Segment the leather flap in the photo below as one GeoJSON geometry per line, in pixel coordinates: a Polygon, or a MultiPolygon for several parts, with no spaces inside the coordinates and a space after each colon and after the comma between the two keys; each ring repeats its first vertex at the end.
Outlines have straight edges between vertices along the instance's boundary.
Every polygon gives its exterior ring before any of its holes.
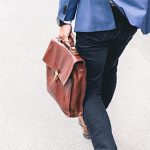
{"type": "Polygon", "coordinates": [[[58,40],[60,39],[56,37],[56,38],[51,39],[50,43],[43,58],[43,60],[51,69],[55,71],[58,70],[58,77],[64,86],[69,77],[72,71],[73,67],[77,62],[82,61],[84,64],[84,60],[78,55],[73,55],[71,51],[70,51],[68,47],[58,40]]]}

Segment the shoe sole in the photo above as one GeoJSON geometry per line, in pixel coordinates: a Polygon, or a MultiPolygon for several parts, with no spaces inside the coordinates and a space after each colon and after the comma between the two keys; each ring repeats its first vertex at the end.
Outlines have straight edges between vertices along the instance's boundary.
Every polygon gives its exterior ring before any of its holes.
{"type": "MultiPolygon", "coordinates": [[[[87,139],[91,139],[90,135],[88,134],[83,133],[83,137],[87,139]]],[[[78,120],[79,125],[83,128],[83,126],[81,122],[79,121],[78,120]]]]}

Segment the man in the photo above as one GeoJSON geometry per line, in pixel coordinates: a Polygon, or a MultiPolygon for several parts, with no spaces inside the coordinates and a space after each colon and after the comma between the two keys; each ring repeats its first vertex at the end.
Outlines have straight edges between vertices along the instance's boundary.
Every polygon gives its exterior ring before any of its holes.
{"type": "MultiPolygon", "coordinates": [[[[123,10],[115,5],[112,1],[104,0],[59,0],[59,7],[57,19],[60,26],[60,30],[59,35],[65,42],[72,44],[74,43],[71,22],[76,16],[75,22],[75,26],[74,30],[76,33],[76,48],[80,55],[85,61],[87,70],[87,85],[86,92],[83,103],[83,119],[87,127],[94,149],[95,150],[117,150],[117,146],[114,139],[109,118],[106,109],[109,105],[111,101],[116,87],[117,75],[117,69],[119,58],[125,48],[137,30],[136,26],[131,24],[125,15],[123,10]]],[[[81,124],[85,127],[82,121],[81,119],[81,124]]]]}

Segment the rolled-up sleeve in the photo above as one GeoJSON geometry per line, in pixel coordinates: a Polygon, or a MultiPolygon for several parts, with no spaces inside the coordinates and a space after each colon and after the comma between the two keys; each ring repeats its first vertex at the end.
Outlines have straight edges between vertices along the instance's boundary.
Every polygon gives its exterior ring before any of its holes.
{"type": "Polygon", "coordinates": [[[76,12],[78,3],[79,3],[79,0],[59,0],[59,6],[58,10],[57,19],[59,19],[63,21],[72,21],[75,17],[76,12]]]}

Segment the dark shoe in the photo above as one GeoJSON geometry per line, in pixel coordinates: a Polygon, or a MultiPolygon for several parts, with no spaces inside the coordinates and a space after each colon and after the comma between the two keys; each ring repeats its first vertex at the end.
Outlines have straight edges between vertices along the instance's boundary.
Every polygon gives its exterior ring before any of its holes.
{"type": "Polygon", "coordinates": [[[79,116],[78,118],[79,126],[80,124],[83,130],[83,136],[87,139],[91,139],[90,134],[89,136],[88,130],[85,124],[82,116],[79,116]]]}

